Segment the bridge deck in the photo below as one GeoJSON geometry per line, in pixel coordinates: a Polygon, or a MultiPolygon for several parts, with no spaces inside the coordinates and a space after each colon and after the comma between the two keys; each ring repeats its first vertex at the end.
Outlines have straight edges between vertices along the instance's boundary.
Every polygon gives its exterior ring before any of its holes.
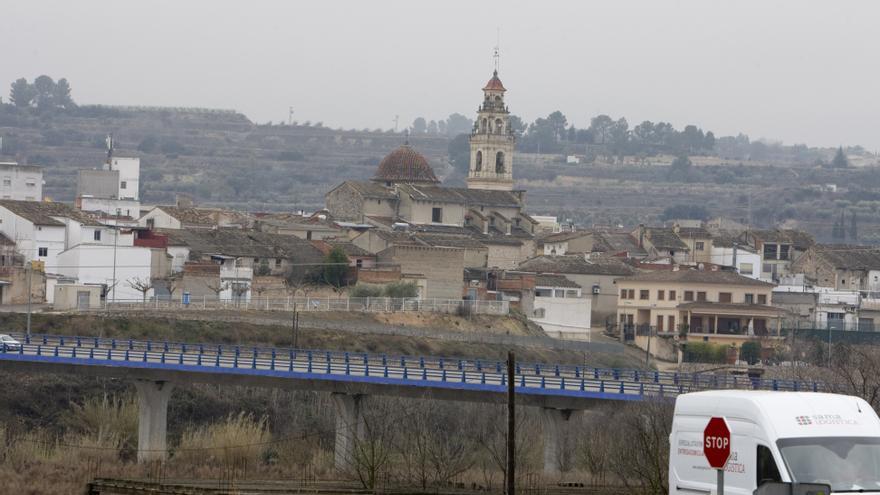
{"type": "MultiPolygon", "coordinates": [[[[21,349],[0,348],[0,367],[25,371],[54,371],[182,382],[195,381],[333,391],[337,392],[413,396],[430,396],[441,399],[501,402],[506,390],[506,374],[503,363],[493,360],[472,360],[437,357],[394,356],[334,351],[255,347],[195,343],[163,342],[52,335],[21,336],[21,349]]],[[[648,397],[674,397],[680,393],[698,390],[731,388],[744,389],[817,391],[824,389],[820,383],[761,379],[705,374],[685,374],[647,370],[613,369],[539,363],[518,365],[516,372],[516,391],[527,404],[580,408],[596,400],[641,400],[648,397]]]]}

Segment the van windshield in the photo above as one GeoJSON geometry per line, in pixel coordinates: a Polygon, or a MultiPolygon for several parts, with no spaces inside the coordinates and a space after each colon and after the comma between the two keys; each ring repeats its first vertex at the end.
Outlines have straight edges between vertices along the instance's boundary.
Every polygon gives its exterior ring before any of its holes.
{"type": "Polygon", "coordinates": [[[785,463],[794,481],[804,483],[820,483],[830,485],[834,492],[855,492],[880,490],[880,437],[813,437],[809,438],[780,439],[777,443],[785,463]]]}

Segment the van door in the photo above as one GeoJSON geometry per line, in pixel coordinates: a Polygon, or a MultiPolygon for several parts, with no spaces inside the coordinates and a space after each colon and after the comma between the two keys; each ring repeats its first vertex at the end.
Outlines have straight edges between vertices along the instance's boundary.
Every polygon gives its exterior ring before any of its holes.
{"type": "MultiPolygon", "coordinates": [[[[673,436],[670,464],[670,494],[707,494],[715,492],[717,484],[717,474],[709,465],[703,453],[703,431],[708,423],[709,417],[679,417],[673,436]]],[[[731,431],[731,454],[725,470],[725,495],[752,495],[755,488],[755,442],[754,437],[755,425],[746,421],[726,418],[731,431]]]]}

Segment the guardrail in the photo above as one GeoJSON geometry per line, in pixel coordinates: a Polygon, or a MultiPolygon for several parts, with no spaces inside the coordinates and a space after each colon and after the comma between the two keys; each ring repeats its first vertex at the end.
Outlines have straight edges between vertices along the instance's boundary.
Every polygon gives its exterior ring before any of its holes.
{"type": "Polygon", "coordinates": [[[430,298],[426,299],[374,297],[360,298],[333,298],[323,297],[301,298],[267,298],[257,297],[237,299],[223,299],[211,296],[198,296],[187,300],[183,298],[124,299],[109,300],[103,301],[99,307],[83,309],[92,311],[101,310],[163,310],[210,309],[284,311],[320,312],[325,311],[370,312],[437,312],[449,314],[472,314],[505,315],[509,314],[509,301],[499,301],[442,299],[430,298]]]}
{"type": "MultiPolygon", "coordinates": [[[[505,365],[502,361],[448,357],[391,355],[340,351],[178,342],[54,335],[19,336],[23,345],[19,348],[0,347],[0,359],[15,355],[89,360],[91,365],[112,362],[131,362],[206,368],[247,369],[330,375],[393,378],[406,381],[431,381],[504,385],[506,380],[505,365]]],[[[768,379],[701,373],[687,373],[540,363],[522,363],[517,365],[515,372],[522,387],[532,388],[605,393],[612,389],[618,393],[654,394],[663,395],[702,390],[735,389],[786,391],[826,391],[827,387],[820,382],[768,379]]]]}

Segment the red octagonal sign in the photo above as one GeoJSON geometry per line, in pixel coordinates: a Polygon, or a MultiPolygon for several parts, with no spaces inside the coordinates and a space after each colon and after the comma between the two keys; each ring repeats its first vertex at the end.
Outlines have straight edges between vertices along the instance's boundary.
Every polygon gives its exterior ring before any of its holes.
{"type": "Polygon", "coordinates": [[[703,446],[704,454],[711,467],[717,469],[724,469],[730,455],[730,448],[731,436],[729,428],[726,421],[723,417],[714,417],[710,419],[704,431],[703,440],[703,446]]]}

